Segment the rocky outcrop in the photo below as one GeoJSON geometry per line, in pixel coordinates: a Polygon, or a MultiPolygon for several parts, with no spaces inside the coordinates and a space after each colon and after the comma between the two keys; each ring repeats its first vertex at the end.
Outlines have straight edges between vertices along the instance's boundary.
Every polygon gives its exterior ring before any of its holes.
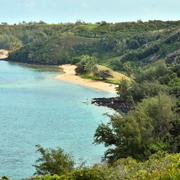
{"type": "Polygon", "coordinates": [[[95,98],[92,100],[92,104],[94,104],[99,106],[103,106],[114,109],[115,111],[120,112],[126,113],[130,110],[133,109],[133,105],[132,103],[127,101],[128,102],[126,102],[122,100],[118,97],[114,97],[110,98],[95,98]]]}

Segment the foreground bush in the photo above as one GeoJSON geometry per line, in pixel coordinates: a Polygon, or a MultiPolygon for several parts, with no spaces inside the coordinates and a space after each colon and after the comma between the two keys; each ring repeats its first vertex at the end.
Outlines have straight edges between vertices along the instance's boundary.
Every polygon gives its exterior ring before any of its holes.
{"type": "Polygon", "coordinates": [[[154,155],[148,160],[144,162],[138,162],[135,160],[130,158],[124,159],[122,159],[116,162],[115,166],[114,171],[116,175],[112,178],[115,179],[135,179],[139,180],[143,179],[154,180],[176,180],[180,179],[180,154],[165,154],[167,155],[161,154],[158,154],[154,155]]]}
{"type": "Polygon", "coordinates": [[[55,149],[45,149],[39,145],[37,145],[37,152],[39,152],[41,156],[36,162],[36,163],[34,166],[36,170],[36,175],[44,175],[49,174],[54,175],[52,174],[62,175],[74,169],[74,164],[75,164],[72,158],[69,154],[64,153],[63,149],[59,148],[55,149]]]}
{"type": "Polygon", "coordinates": [[[150,159],[144,162],[139,162],[131,158],[121,159],[112,165],[104,165],[106,164],[99,165],[92,167],[73,170],[73,171],[68,173],[61,176],[54,175],[52,176],[48,175],[39,177],[35,177],[28,179],[31,180],[111,180],[125,180],[123,179],[134,180],[179,180],[180,178],[180,154],[172,154],[158,153],[154,155],[150,157],[150,159]]]}

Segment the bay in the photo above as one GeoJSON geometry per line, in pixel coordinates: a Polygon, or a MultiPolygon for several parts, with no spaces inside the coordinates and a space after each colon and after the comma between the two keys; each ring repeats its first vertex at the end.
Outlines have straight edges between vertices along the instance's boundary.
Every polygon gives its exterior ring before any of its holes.
{"type": "Polygon", "coordinates": [[[93,97],[107,97],[112,96],[112,94],[97,90],[88,88],[54,79],[55,75],[60,72],[54,71],[52,67],[34,66],[25,65],[0,61],[0,176],[7,176],[16,180],[26,177],[32,176],[35,171],[32,165],[39,156],[35,151],[35,145],[39,144],[47,148],[54,148],[59,147],[63,148],[66,152],[71,154],[78,163],[85,161],[89,165],[99,162],[105,150],[103,146],[93,144],[93,136],[97,127],[101,122],[105,122],[108,118],[102,114],[107,112],[112,114],[112,111],[106,108],[94,106],[90,102],[93,97]]]}

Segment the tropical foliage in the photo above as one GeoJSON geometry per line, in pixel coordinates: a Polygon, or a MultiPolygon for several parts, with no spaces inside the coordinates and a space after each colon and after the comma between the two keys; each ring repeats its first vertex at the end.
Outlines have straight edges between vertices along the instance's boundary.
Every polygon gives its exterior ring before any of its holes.
{"type": "MultiPolygon", "coordinates": [[[[159,180],[164,179],[180,179],[180,81],[180,21],[158,21],[118,23],[107,23],[103,21],[94,24],[90,24],[82,22],[52,25],[47,24],[43,22],[35,23],[22,23],[17,25],[0,24],[0,49],[9,49],[10,55],[8,60],[36,64],[46,64],[57,65],[66,63],[77,64],[76,73],[82,76],[90,76],[99,80],[108,80],[114,77],[114,73],[111,69],[122,72],[131,77],[131,82],[126,78],[120,82],[118,79],[117,96],[115,98],[118,103],[116,106],[126,106],[127,101],[131,106],[126,113],[117,112],[113,115],[109,116],[109,122],[100,124],[95,132],[94,141],[98,144],[104,144],[107,148],[102,163],[89,167],[84,166],[78,167],[74,167],[75,163],[71,156],[65,153],[61,148],[54,149],[45,149],[41,146],[37,146],[37,150],[42,155],[36,162],[34,166],[36,170],[37,177],[29,178],[32,180],[106,180],[133,179],[137,180],[144,179],[155,179],[159,180]],[[103,65],[110,67],[107,69],[99,69],[103,65]]],[[[112,99],[111,104],[116,103],[112,99]]]]}
{"type": "Polygon", "coordinates": [[[142,162],[138,162],[137,160],[130,158],[121,159],[119,160],[115,163],[110,166],[108,166],[105,164],[99,164],[92,167],[88,167],[78,168],[69,172],[68,173],[61,176],[56,175],[52,175],[38,176],[27,179],[28,180],[110,180],[108,179],[117,180],[122,179],[132,180],[130,179],[139,180],[143,180],[141,179],[148,180],[150,179],[155,180],[163,180],[161,179],[173,180],[171,179],[178,180],[180,177],[180,171],[179,167],[180,159],[180,154],[168,154],[161,152],[158,153],[150,157],[148,161],[142,162]]]}

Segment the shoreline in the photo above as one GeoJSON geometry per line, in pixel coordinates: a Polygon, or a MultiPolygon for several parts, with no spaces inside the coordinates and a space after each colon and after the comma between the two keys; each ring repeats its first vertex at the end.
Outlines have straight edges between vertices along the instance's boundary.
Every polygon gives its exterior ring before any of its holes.
{"type": "Polygon", "coordinates": [[[55,79],[69,82],[75,84],[81,85],[82,86],[91,88],[114,94],[116,94],[116,90],[114,89],[118,86],[113,84],[102,82],[103,81],[98,81],[86,79],[81,78],[80,76],[76,75],[75,70],[76,66],[74,65],[68,64],[64,64],[66,65],[62,65],[58,67],[61,68],[64,73],[65,74],[60,74],[55,77],[55,79]]]}
{"type": "Polygon", "coordinates": [[[9,54],[8,50],[2,49],[0,49],[0,60],[4,60],[8,58],[9,54]]]}

